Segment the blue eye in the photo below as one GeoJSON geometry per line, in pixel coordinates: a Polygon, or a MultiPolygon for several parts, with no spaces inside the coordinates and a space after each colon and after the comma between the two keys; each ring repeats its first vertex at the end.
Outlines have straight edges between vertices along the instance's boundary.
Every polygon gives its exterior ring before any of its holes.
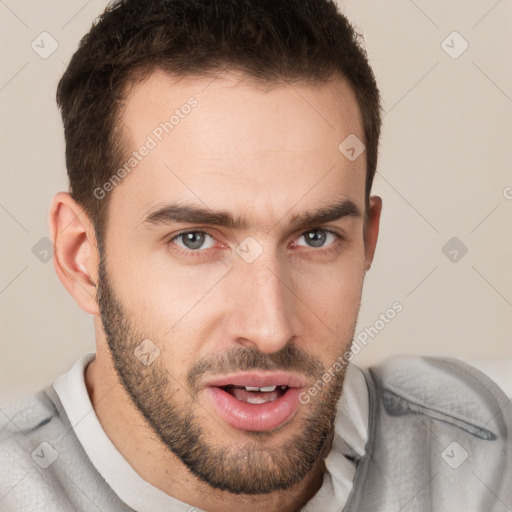
{"type": "MultiPolygon", "coordinates": [[[[191,230],[179,233],[167,239],[167,244],[175,245],[174,250],[186,257],[205,257],[210,258],[214,256],[208,249],[212,249],[216,247],[217,239],[206,231],[198,230],[191,230]]],[[[294,240],[293,246],[298,247],[306,247],[319,254],[323,254],[331,250],[340,250],[342,246],[341,242],[345,240],[344,236],[328,229],[319,228],[307,230],[294,240]]]]}
{"type": "Polygon", "coordinates": [[[179,234],[173,237],[170,241],[175,243],[179,246],[185,249],[192,251],[196,251],[202,249],[206,249],[210,248],[214,246],[214,240],[212,236],[207,233],[203,231],[187,231],[179,234]],[[208,237],[210,240],[210,245],[203,246],[208,237]],[[183,244],[176,243],[179,239],[183,244]]]}
{"type": "Polygon", "coordinates": [[[306,245],[299,243],[296,244],[299,245],[316,248],[324,247],[332,244],[336,239],[341,237],[339,235],[329,230],[323,229],[314,229],[304,233],[300,236],[298,240],[304,238],[306,242],[306,245]],[[330,241],[330,243],[326,244],[326,241],[330,241]]]}

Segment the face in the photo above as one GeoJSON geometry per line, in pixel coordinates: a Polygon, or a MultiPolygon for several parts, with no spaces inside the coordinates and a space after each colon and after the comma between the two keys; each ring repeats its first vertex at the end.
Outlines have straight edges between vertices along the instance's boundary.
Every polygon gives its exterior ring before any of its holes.
{"type": "Polygon", "coordinates": [[[126,162],[127,175],[110,188],[108,223],[99,272],[98,300],[107,343],[115,369],[133,401],[162,441],[197,477],[216,488],[238,493],[259,494],[287,488],[300,481],[311,469],[333,424],[345,374],[342,368],[305,403],[298,398],[347,352],[353,338],[368,255],[364,238],[366,156],[349,161],[337,147],[351,133],[363,140],[361,119],[353,91],[342,79],[315,85],[285,85],[266,90],[244,82],[242,75],[228,74],[218,78],[175,80],[159,72],[129,89],[121,119],[127,146],[135,160],[126,162]]]}

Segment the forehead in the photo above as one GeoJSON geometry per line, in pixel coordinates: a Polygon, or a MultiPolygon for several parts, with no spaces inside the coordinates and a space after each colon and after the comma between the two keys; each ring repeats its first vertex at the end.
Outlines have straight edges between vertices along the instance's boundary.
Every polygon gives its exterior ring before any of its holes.
{"type": "Polygon", "coordinates": [[[116,210],[125,220],[140,221],[147,212],[166,202],[184,202],[198,204],[213,209],[251,212],[261,224],[273,225],[277,217],[330,203],[331,198],[347,197],[364,211],[365,153],[352,162],[338,148],[349,135],[364,140],[360,111],[353,90],[341,77],[324,83],[292,83],[271,87],[257,86],[241,74],[233,72],[214,77],[188,77],[179,79],[158,71],[128,89],[120,118],[126,153],[122,180],[118,180],[112,193],[109,217],[116,216],[116,210]]]}

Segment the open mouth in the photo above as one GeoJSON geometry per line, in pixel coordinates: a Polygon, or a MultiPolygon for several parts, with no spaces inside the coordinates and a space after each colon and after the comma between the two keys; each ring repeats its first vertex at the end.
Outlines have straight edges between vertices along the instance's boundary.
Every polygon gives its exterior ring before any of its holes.
{"type": "Polygon", "coordinates": [[[255,375],[243,374],[221,377],[208,383],[204,388],[211,401],[214,408],[221,418],[231,426],[239,430],[252,431],[269,431],[288,423],[298,411],[300,404],[298,397],[305,384],[303,379],[282,373],[277,373],[270,375],[255,375]]]}
{"type": "Polygon", "coordinates": [[[229,385],[221,387],[223,390],[238,400],[251,404],[263,404],[268,402],[272,402],[283,396],[288,391],[289,387],[285,385],[277,386],[276,385],[261,387],[229,385]]]}

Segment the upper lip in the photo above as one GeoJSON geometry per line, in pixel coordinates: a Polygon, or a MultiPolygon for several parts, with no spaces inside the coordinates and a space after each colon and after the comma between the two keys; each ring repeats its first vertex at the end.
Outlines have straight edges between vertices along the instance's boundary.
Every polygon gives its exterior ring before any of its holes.
{"type": "Polygon", "coordinates": [[[305,387],[307,383],[304,377],[298,375],[285,372],[246,372],[242,373],[230,374],[215,377],[205,382],[204,387],[222,387],[230,385],[254,387],[281,386],[295,387],[300,388],[305,387]]]}

